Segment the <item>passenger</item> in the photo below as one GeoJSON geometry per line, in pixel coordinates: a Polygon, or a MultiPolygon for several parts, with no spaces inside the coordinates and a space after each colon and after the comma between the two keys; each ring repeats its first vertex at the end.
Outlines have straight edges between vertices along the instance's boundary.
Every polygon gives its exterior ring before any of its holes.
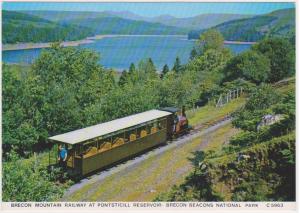
{"type": "Polygon", "coordinates": [[[179,121],[179,115],[175,115],[173,126],[173,132],[176,132],[176,128],[177,124],[179,121]]]}
{"type": "Polygon", "coordinates": [[[67,154],[68,156],[67,151],[62,145],[59,145],[59,153],[58,158],[59,162],[59,166],[63,168],[63,170],[66,170],[67,166],[67,154]]]}

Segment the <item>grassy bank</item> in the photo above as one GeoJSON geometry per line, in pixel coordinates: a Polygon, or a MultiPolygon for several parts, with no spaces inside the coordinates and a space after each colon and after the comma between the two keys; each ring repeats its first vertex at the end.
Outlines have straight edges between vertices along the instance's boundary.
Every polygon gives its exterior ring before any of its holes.
{"type": "Polygon", "coordinates": [[[197,125],[205,125],[212,122],[216,121],[230,114],[238,109],[244,105],[246,101],[246,98],[242,97],[239,98],[234,100],[220,108],[216,108],[215,105],[209,104],[203,107],[193,110],[188,111],[187,114],[188,120],[189,118],[190,125],[194,126],[197,125]]]}
{"type": "Polygon", "coordinates": [[[207,134],[188,143],[179,146],[165,152],[158,156],[154,156],[144,161],[136,167],[123,170],[110,176],[102,181],[97,181],[86,185],[71,195],[62,199],[66,201],[152,201],[158,194],[168,190],[175,184],[178,184],[184,181],[185,175],[192,171],[192,163],[189,159],[193,158],[193,152],[200,149],[205,149],[210,150],[223,145],[232,135],[236,134],[237,130],[232,128],[231,124],[229,124],[220,128],[216,131],[207,134]]]}

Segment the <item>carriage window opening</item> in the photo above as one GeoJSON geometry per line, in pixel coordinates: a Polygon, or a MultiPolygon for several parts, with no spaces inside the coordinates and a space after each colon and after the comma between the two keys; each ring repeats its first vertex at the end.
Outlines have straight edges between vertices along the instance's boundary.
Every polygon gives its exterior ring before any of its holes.
{"type": "Polygon", "coordinates": [[[136,127],[132,127],[128,129],[125,131],[125,142],[129,142],[134,141],[137,139],[137,131],[136,127]]]}
{"type": "Polygon", "coordinates": [[[97,147],[97,143],[94,141],[90,142],[89,142],[83,145],[83,152],[86,153],[90,152],[91,150],[96,148],[97,147]]]}
{"type": "Polygon", "coordinates": [[[76,156],[80,156],[82,154],[82,150],[81,147],[83,147],[79,144],[77,144],[77,146],[76,144],[74,148],[75,150],[75,154],[76,156]]]}
{"type": "Polygon", "coordinates": [[[156,133],[159,129],[158,128],[158,120],[154,120],[151,127],[150,132],[152,134],[156,133]]]}
{"type": "Polygon", "coordinates": [[[124,137],[124,133],[123,131],[119,131],[114,135],[112,137],[112,148],[122,145],[125,143],[124,137]]]}
{"type": "Polygon", "coordinates": [[[97,149],[99,150],[103,143],[105,143],[107,140],[107,138],[102,138],[98,140],[97,145],[97,149]]]}
{"type": "Polygon", "coordinates": [[[154,127],[156,127],[157,129],[158,125],[158,120],[155,120],[154,123],[154,127]]]}
{"type": "Polygon", "coordinates": [[[141,138],[146,137],[148,134],[148,129],[147,131],[148,124],[146,123],[144,123],[143,126],[140,127],[140,129],[139,133],[141,138]]]}
{"type": "Polygon", "coordinates": [[[163,119],[159,120],[158,124],[158,128],[161,129],[165,129],[166,127],[166,119],[163,119]]]}
{"type": "Polygon", "coordinates": [[[112,148],[112,136],[109,134],[101,138],[101,140],[99,140],[98,144],[98,148],[97,153],[100,153],[108,150],[112,148]]]}
{"type": "Polygon", "coordinates": [[[135,140],[134,137],[136,137],[136,129],[134,128],[129,128],[131,129],[127,129],[125,132],[125,142],[129,142],[135,140]]]}
{"type": "Polygon", "coordinates": [[[121,138],[124,139],[123,136],[124,138],[124,133],[122,132],[117,132],[116,134],[112,136],[112,142],[115,142],[116,140],[121,138]]]}
{"type": "Polygon", "coordinates": [[[154,127],[154,123],[152,122],[147,125],[148,133],[151,133],[151,128],[154,127]]]}
{"type": "Polygon", "coordinates": [[[144,132],[146,131],[146,123],[139,125],[139,127],[137,129],[138,136],[139,138],[144,137],[146,136],[144,135],[148,133],[144,132]]]}

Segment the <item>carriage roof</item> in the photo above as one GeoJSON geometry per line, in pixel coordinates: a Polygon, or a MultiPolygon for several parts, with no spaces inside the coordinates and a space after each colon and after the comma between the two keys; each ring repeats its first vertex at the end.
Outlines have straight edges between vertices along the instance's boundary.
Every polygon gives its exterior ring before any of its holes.
{"type": "Polygon", "coordinates": [[[173,113],[168,112],[160,110],[150,110],[145,112],[144,112],[125,117],[113,120],[108,122],[102,123],[92,126],[77,130],[62,134],[50,137],[49,139],[53,141],[61,142],[69,144],[75,144],[106,135],[125,129],[139,125],[147,122],[167,116],[173,113]]]}

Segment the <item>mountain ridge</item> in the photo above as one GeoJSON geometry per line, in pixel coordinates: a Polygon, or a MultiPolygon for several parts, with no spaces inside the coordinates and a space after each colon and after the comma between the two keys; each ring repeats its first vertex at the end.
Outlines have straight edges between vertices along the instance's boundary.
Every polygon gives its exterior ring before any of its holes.
{"type": "Polygon", "coordinates": [[[27,10],[23,10],[24,13],[38,16],[42,18],[48,19],[54,21],[62,21],[63,19],[68,20],[72,19],[85,18],[116,17],[138,21],[144,21],[154,23],[158,23],[170,26],[181,28],[186,28],[192,30],[192,29],[205,28],[211,27],[230,20],[236,20],[236,19],[252,17],[251,15],[218,13],[208,14],[202,14],[194,16],[182,18],[177,17],[167,14],[163,14],[158,16],[150,17],[138,15],[129,11],[101,11],[97,12],[93,11],[48,11],[45,10],[41,11],[27,10]]]}
{"type": "Polygon", "coordinates": [[[23,13],[12,11],[2,10],[2,44],[10,44],[22,42],[46,42],[63,41],[78,40],[86,37],[92,35],[90,30],[86,28],[73,25],[64,25],[48,20],[35,16],[23,13]]]}
{"type": "MultiPolygon", "coordinates": [[[[274,37],[278,36],[285,37],[289,39],[294,39],[295,35],[295,9],[284,9],[273,11],[270,13],[262,15],[259,15],[249,18],[229,21],[210,28],[211,29],[215,29],[221,32],[226,40],[233,41],[241,41],[254,42],[262,39],[266,37],[274,37]]],[[[200,34],[206,30],[200,29],[198,30],[190,31],[188,35],[188,39],[195,39],[199,38],[200,34]]]]}

